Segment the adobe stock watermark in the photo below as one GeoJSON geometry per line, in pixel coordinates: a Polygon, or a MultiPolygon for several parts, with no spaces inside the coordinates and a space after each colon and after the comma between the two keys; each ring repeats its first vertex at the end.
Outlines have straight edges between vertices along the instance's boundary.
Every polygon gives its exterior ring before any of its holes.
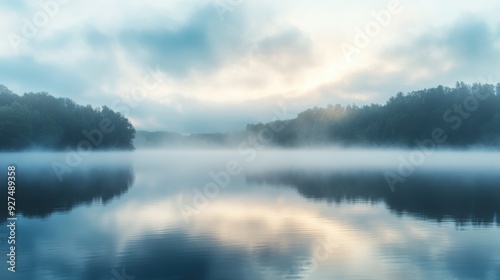
{"type": "Polygon", "coordinates": [[[391,190],[394,192],[396,184],[405,182],[406,179],[413,175],[417,167],[421,166],[426,161],[428,157],[432,155],[437,147],[445,143],[449,138],[445,130],[457,130],[462,126],[463,122],[472,116],[472,113],[478,110],[481,102],[485,102],[487,100],[493,95],[495,90],[493,85],[488,84],[482,86],[491,86],[491,90],[484,90],[472,92],[472,95],[467,96],[462,103],[455,104],[443,113],[443,121],[450,126],[445,128],[437,127],[433,129],[429,138],[423,140],[415,139],[416,148],[411,151],[407,157],[400,156],[398,159],[400,161],[396,172],[386,171],[384,174],[385,179],[391,190]]]}
{"type": "Polygon", "coordinates": [[[258,151],[262,150],[267,145],[271,143],[276,133],[283,131],[286,127],[286,123],[282,121],[289,118],[285,108],[273,109],[273,120],[270,126],[262,128],[256,135],[250,135],[238,145],[238,153],[240,158],[227,161],[224,168],[216,172],[210,171],[208,174],[210,181],[202,188],[195,188],[191,191],[193,192],[191,202],[188,206],[182,202],[179,208],[181,215],[187,224],[190,220],[191,216],[198,214],[209,206],[210,201],[218,197],[221,191],[229,186],[232,177],[240,175],[243,170],[242,164],[254,161],[257,157],[258,151]]]}
{"type": "Polygon", "coordinates": [[[212,0],[212,5],[216,12],[220,20],[224,20],[225,16],[224,16],[227,12],[231,12],[244,1],[242,0],[212,0]]]}
{"type": "MultiPolygon", "coordinates": [[[[116,128],[110,119],[104,118],[99,121],[98,127],[90,130],[82,130],[83,139],[77,144],[75,150],[69,149],[64,162],[53,161],[51,165],[59,182],[62,182],[64,174],[68,173],[72,173],[74,169],[81,165],[84,159],[91,154],[92,150],[99,147],[104,141],[106,134],[112,133],[116,128]]],[[[129,92],[129,94],[126,99],[119,99],[114,101],[111,106],[113,111],[122,113],[124,115],[128,115],[130,112],[130,108],[136,108],[140,102],[143,102],[147,97],[149,92],[157,89],[162,83],[166,75],[157,68],[155,72],[150,67],[146,68],[146,73],[138,85],[134,86],[129,92]]]]}
{"type": "Polygon", "coordinates": [[[393,0],[388,3],[387,8],[377,12],[372,10],[371,14],[373,18],[365,24],[363,28],[356,27],[355,32],[353,38],[352,43],[343,42],[340,47],[343,54],[348,63],[351,63],[353,55],[359,55],[363,49],[367,47],[371,42],[373,38],[381,34],[382,30],[389,25],[392,21],[394,16],[400,14],[404,9],[399,0],[393,0]]]}
{"type": "Polygon", "coordinates": [[[73,169],[77,167],[82,163],[84,158],[91,154],[93,149],[99,147],[102,143],[104,139],[105,134],[112,133],[115,129],[115,127],[110,119],[104,118],[99,122],[99,127],[94,129],[88,130],[82,130],[82,134],[84,135],[85,139],[81,140],[76,146],[76,150],[72,150],[67,153],[65,159],[65,164],[58,161],[53,161],[51,165],[54,171],[59,182],[63,182],[63,175],[66,173],[72,173],[73,169]]]}
{"type": "Polygon", "coordinates": [[[113,269],[112,268],[111,273],[113,276],[114,277],[110,279],[113,280],[134,280],[135,278],[135,276],[127,275],[124,267],[122,267],[120,273],[117,269],[113,269]]]}
{"type": "Polygon", "coordinates": [[[165,81],[167,77],[167,74],[159,69],[159,66],[157,65],[155,70],[149,67],[146,67],[146,73],[143,77],[139,83],[126,92],[126,96],[120,98],[111,103],[111,108],[112,110],[120,112],[125,115],[129,115],[131,109],[137,108],[139,104],[145,101],[151,92],[159,88],[165,81]]]}
{"type": "Polygon", "coordinates": [[[302,259],[284,275],[280,278],[284,280],[293,279],[307,279],[312,273],[318,269],[320,263],[328,260],[335,252],[340,246],[332,240],[334,240],[332,236],[328,236],[323,239],[318,239],[310,257],[302,259]]]}
{"type": "Polygon", "coordinates": [[[41,29],[45,28],[49,24],[51,19],[55,18],[60,12],[62,6],[67,5],[71,0],[43,0],[38,3],[39,8],[30,18],[22,17],[23,23],[19,33],[10,32],[7,36],[13,50],[17,53],[23,48],[28,48],[29,39],[30,40],[37,36],[41,29]]]}

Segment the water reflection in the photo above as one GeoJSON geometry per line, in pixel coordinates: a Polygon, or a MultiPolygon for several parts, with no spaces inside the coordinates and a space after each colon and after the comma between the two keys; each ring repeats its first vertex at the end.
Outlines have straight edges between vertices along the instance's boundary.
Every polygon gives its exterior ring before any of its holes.
{"type": "MultiPolygon", "coordinates": [[[[223,168],[227,160],[217,153],[135,153],[133,160],[133,171],[125,156],[103,155],[80,166],[61,184],[54,180],[46,162],[29,165],[29,160],[16,159],[26,192],[18,195],[18,200],[37,207],[22,206],[23,216],[18,221],[18,271],[14,276],[4,269],[0,271],[0,279],[106,279],[166,279],[208,280],[231,279],[273,280],[294,279],[497,279],[500,274],[500,243],[497,224],[499,194],[495,187],[500,175],[476,169],[422,171],[409,178],[392,193],[380,172],[363,168],[333,168],[325,164],[311,168],[256,164],[239,175],[231,177],[231,183],[186,222],[180,211],[193,200],[193,189],[202,187],[211,179],[209,172],[223,168]],[[468,226],[473,222],[483,227],[468,226]],[[109,203],[89,203],[96,200],[109,203]],[[88,204],[84,207],[74,207],[81,204],[88,204]],[[455,222],[465,226],[457,227],[455,222]]],[[[0,252],[5,252],[7,246],[3,242],[0,252]]]]}
{"type": "Polygon", "coordinates": [[[247,176],[247,180],[251,183],[262,185],[267,184],[287,186],[297,189],[299,193],[307,198],[337,203],[348,202],[378,202],[383,201],[389,209],[398,214],[408,214],[422,218],[440,221],[450,219],[461,225],[469,224],[484,226],[496,223],[500,225],[500,173],[488,171],[466,170],[451,170],[440,170],[430,171],[426,170],[417,172],[392,191],[386,181],[383,172],[377,171],[347,171],[319,172],[300,170],[285,170],[270,172],[251,173],[247,176]]]}
{"type": "MultiPolygon", "coordinates": [[[[64,174],[62,182],[57,177],[49,162],[42,164],[17,164],[16,169],[16,189],[15,193],[16,205],[16,213],[28,217],[46,217],[55,212],[67,212],[77,206],[91,203],[95,201],[105,204],[115,197],[117,197],[128,191],[134,180],[134,176],[132,166],[126,163],[106,165],[90,163],[77,167],[69,173],[64,174]]],[[[7,190],[0,192],[0,201],[7,201],[7,190]]],[[[7,211],[0,211],[0,220],[4,222],[7,217],[7,211]]]]}

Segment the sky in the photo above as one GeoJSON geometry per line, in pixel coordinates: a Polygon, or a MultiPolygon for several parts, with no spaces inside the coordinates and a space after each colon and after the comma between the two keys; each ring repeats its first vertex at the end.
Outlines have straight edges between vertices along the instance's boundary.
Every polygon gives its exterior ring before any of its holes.
{"type": "Polygon", "coordinates": [[[441,85],[454,86],[457,81],[500,83],[500,2],[492,0],[476,1],[456,1],[362,0],[348,1],[332,0],[288,1],[240,0],[129,1],[119,0],[59,0],[21,1],[1,1],[0,4],[0,83],[17,93],[46,91],[57,97],[68,97],[80,104],[96,106],[105,105],[129,118],[138,130],[169,131],[181,133],[206,133],[244,129],[245,124],[292,118],[302,111],[315,106],[325,107],[329,104],[358,104],[385,103],[388,98],[400,92],[408,92],[441,85]]]}

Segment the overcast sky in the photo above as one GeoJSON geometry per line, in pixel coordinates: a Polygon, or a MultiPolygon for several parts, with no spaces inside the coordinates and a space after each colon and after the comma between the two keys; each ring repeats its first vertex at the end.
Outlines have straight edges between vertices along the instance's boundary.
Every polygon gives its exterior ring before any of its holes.
{"type": "Polygon", "coordinates": [[[123,112],[138,129],[184,132],[217,132],[243,128],[246,123],[271,121],[278,110],[280,117],[291,118],[301,111],[314,106],[324,107],[330,104],[357,104],[382,103],[400,91],[404,92],[442,85],[453,86],[456,81],[496,83],[500,81],[500,1],[402,0],[398,1],[292,0],[194,0],[172,1],[149,0],[135,1],[113,0],[61,0],[21,1],[0,1],[0,32],[4,38],[0,42],[0,83],[17,93],[46,91],[58,97],[69,97],[81,104],[104,105],[123,112]]]}

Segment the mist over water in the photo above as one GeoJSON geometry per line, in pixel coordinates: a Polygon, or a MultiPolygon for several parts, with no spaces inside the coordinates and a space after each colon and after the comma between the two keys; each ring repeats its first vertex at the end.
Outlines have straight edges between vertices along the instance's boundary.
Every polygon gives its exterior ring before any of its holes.
{"type": "MultiPolygon", "coordinates": [[[[117,272],[143,279],[479,279],[497,279],[500,275],[500,241],[498,237],[500,226],[500,172],[499,151],[436,151],[420,160],[412,155],[413,150],[331,149],[277,150],[159,150],[93,153],[77,158],[66,153],[4,153],[0,159],[0,167],[15,164],[18,183],[16,194],[18,205],[18,271],[13,278],[4,270],[0,271],[1,279],[113,279],[117,272]],[[390,187],[385,176],[388,172],[399,176],[402,169],[404,180],[390,187]],[[60,181],[54,167],[55,162],[67,167],[60,181]]],[[[1,222],[4,228],[7,216],[2,211],[1,222]]],[[[6,174],[1,173],[0,180],[6,183],[6,174]]],[[[7,246],[0,243],[0,250],[5,253],[7,246]]],[[[0,193],[0,199],[4,199],[7,193],[0,193]]]]}
{"type": "Polygon", "coordinates": [[[0,2],[2,44],[0,50],[0,202],[0,280],[417,280],[500,280],[500,25],[498,0],[481,1],[471,6],[470,1],[262,1],[222,0],[200,1],[119,1],[20,0],[0,2]]]}

